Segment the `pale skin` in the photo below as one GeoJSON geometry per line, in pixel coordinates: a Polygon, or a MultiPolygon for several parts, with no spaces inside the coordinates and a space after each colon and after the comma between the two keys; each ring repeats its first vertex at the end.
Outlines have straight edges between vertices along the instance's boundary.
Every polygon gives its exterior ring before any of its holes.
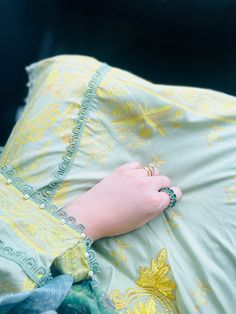
{"type": "Polygon", "coordinates": [[[159,170],[155,167],[153,176],[148,176],[147,172],[139,162],[134,161],[122,165],[113,170],[110,174],[86,192],[79,196],[67,205],[65,209],[70,216],[74,216],[78,223],[84,224],[86,227],[85,233],[95,241],[101,238],[114,236],[127,233],[141,227],[145,224],[161,214],[170,203],[170,199],[168,194],[164,192],[159,192],[159,188],[170,187],[175,193],[179,202],[182,198],[182,192],[177,186],[171,186],[171,181],[167,176],[160,174],[159,170]]]}

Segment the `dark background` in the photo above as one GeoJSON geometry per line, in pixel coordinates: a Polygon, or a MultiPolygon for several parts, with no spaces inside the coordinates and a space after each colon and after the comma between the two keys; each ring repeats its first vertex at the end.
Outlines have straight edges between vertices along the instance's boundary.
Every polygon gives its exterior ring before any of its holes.
{"type": "Polygon", "coordinates": [[[0,96],[0,145],[4,145],[15,123],[17,108],[24,105],[24,99],[27,93],[27,77],[24,68],[31,63],[41,59],[60,54],[79,54],[92,56],[113,66],[126,69],[155,83],[193,86],[209,88],[236,95],[235,83],[236,65],[236,0],[126,0],[115,1],[111,0],[86,1],[74,0],[0,0],[0,65],[1,73],[0,96]]]}

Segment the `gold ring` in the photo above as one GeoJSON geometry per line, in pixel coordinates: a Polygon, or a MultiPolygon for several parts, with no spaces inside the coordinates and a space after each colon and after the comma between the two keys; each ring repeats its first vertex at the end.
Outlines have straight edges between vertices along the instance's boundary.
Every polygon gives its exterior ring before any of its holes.
{"type": "Polygon", "coordinates": [[[151,166],[152,170],[152,175],[156,174],[155,173],[155,168],[153,164],[151,163],[149,163],[149,169],[151,166]]]}
{"type": "Polygon", "coordinates": [[[148,176],[152,176],[152,174],[153,176],[152,171],[149,167],[150,166],[144,166],[144,168],[147,172],[148,176]]]}

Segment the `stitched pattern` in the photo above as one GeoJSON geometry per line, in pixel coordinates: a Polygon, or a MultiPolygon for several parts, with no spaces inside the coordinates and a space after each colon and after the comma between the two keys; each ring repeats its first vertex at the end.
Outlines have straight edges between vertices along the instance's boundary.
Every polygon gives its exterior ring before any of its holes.
{"type": "MultiPolygon", "coordinates": [[[[145,266],[139,268],[139,277],[136,281],[136,287],[132,288],[128,288],[122,295],[119,290],[115,289],[111,291],[109,295],[111,300],[112,300],[116,309],[121,310],[125,310],[125,314],[154,313],[156,312],[150,310],[153,309],[153,304],[150,304],[150,300],[156,300],[155,304],[155,309],[157,309],[157,304],[160,309],[160,314],[163,310],[167,313],[178,313],[174,304],[176,284],[172,278],[170,270],[170,267],[167,263],[167,258],[168,254],[166,248],[164,248],[159,251],[157,257],[151,259],[150,267],[145,266]],[[138,300],[142,296],[147,296],[151,298],[148,302],[142,304],[140,303],[135,305],[134,312],[133,313],[127,308],[134,300],[138,300]],[[126,313],[126,308],[128,310],[126,313]]],[[[124,313],[123,311],[119,313],[124,313]]]]}
{"type": "MultiPolygon", "coordinates": [[[[0,172],[6,179],[6,183],[14,186],[22,193],[24,198],[30,200],[39,205],[40,208],[45,210],[58,219],[59,219],[62,224],[66,224],[71,228],[80,234],[87,252],[86,257],[91,270],[94,273],[99,271],[99,266],[96,261],[94,251],[90,248],[93,242],[91,237],[84,238],[85,226],[77,223],[74,217],[69,217],[65,211],[51,204],[54,194],[64,181],[66,176],[70,170],[73,161],[78,149],[80,140],[86,120],[92,102],[96,94],[97,87],[107,71],[109,70],[109,66],[103,63],[100,68],[95,73],[89,82],[83,98],[77,120],[73,129],[71,137],[65,153],[62,158],[62,160],[54,174],[56,179],[53,181],[41,191],[36,190],[30,185],[25,183],[22,178],[18,177],[15,169],[9,165],[2,165],[0,168],[0,172]]],[[[27,256],[24,252],[15,252],[9,247],[4,247],[3,242],[0,242],[0,255],[12,260],[22,267],[26,274],[40,286],[46,283],[51,277],[50,271],[43,267],[37,267],[37,263],[35,259],[27,256]]]]}
{"type": "Polygon", "coordinates": [[[110,67],[106,64],[102,64],[98,71],[94,75],[88,84],[88,88],[85,92],[84,98],[81,103],[81,108],[74,129],[73,127],[72,135],[70,139],[70,143],[68,144],[66,152],[62,158],[62,162],[59,165],[58,169],[53,173],[57,179],[49,184],[43,191],[42,189],[42,195],[48,199],[50,203],[54,195],[57,190],[62,184],[64,182],[65,178],[68,173],[73,162],[75,156],[78,150],[79,145],[81,137],[89,111],[92,102],[96,94],[96,90],[99,84],[110,67]]]}
{"type": "Polygon", "coordinates": [[[52,279],[52,275],[51,275],[50,271],[48,271],[43,267],[38,267],[38,264],[35,258],[29,257],[24,252],[18,251],[14,251],[12,248],[5,246],[4,242],[0,239],[0,255],[17,263],[25,272],[38,286],[43,286],[48,280],[52,279]]]}

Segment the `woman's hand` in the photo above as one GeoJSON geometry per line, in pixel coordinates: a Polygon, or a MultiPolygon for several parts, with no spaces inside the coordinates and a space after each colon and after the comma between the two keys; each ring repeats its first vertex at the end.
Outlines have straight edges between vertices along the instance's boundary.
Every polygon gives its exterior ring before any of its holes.
{"type": "Polygon", "coordinates": [[[136,229],[148,222],[162,213],[165,208],[169,205],[170,199],[167,193],[157,191],[164,187],[170,187],[174,190],[178,201],[182,198],[182,192],[178,187],[171,187],[171,183],[170,179],[167,176],[159,175],[157,167],[153,176],[148,176],[147,172],[139,162],[131,162],[120,166],[113,171],[106,177],[86,192],[78,197],[66,206],[67,213],[75,217],[78,223],[86,225],[86,235],[91,237],[95,240],[105,237],[113,236],[126,233],[136,229]]]}

